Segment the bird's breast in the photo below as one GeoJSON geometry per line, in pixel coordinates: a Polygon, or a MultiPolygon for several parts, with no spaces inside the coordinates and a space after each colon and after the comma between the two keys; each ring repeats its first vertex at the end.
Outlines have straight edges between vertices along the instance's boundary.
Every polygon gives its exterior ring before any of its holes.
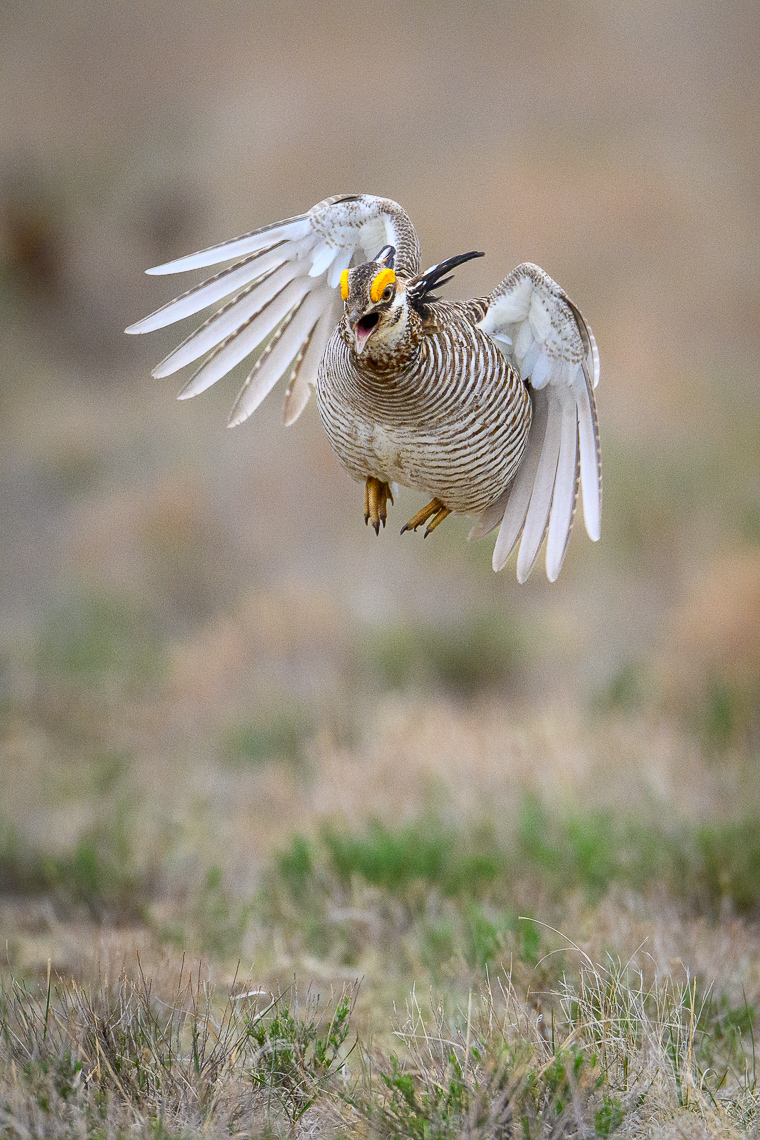
{"type": "Polygon", "coordinates": [[[463,319],[421,339],[418,355],[397,373],[374,374],[358,362],[337,332],[328,343],[318,373],[317,398],[319,413],[330,442],[341,463],[360,482],[368,476],[417,488],[440,499],[453,511],[476,514],[496,499],[513,477],[522,456],[530,423],[530,401],[525,387],[490,339],[463,319]]]}

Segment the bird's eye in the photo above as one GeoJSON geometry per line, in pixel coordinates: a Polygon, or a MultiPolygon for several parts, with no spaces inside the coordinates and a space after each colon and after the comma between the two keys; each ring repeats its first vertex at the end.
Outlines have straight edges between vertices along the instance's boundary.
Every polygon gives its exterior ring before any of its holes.
{"type": "Polygon", "coordinates": [[[373,304],[377,304],[382,300],[388,299],[392,294],[388,292],[388,288],[393,286],[396,280],[394,270],[386,268],[378,273],[372,282],[370,289],[370,299],[373,304]]]}
{"type": "Polygon", "coordinates": [[[382,300],[386,301],[390,300],[394,293],[394,287],[391,283],[384,290],[382,296],[382,300]]]}

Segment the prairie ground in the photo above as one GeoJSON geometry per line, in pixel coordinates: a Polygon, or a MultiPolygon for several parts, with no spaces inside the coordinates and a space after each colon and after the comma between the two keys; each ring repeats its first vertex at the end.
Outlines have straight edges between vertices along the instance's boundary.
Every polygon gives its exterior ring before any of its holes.
{"type": "Polygon", "coordinates": [[[0,108],[0,890],[0,1134],[8,1137],[250,1135],[735,1137],[760,1131],[757,1034],[760,1023],[760,315],[758,15],[755,5],[437,4],[132,4],[70,2],[6,10],[0,108]],[[466,520],[451,519],[427,541],[397,531],[422,500],[404,489],[379,539],[362,525],[362,494],[333,459],[312,406],[286,431],[277,392],[240,430],[223,431],[235,384],[180,406],[149,369],[175,342],[170,331],[144,343],[122,337],[122,328],[184,287],[141,275],[146,266],[305,209],[330,193],[356,189],[397,198],[418,226],[426,264],[469,248],[488,256],[462,268],[448,296],[485,293],[521,259],[538,261],[567,289],[594,327],[603,357],[599,397],[605,481],[602,542],[592,547],[578,524],[560,580],[550,587],[538,565],[526,586],[490,569],[491,539],[468,545],[466,520]]]}

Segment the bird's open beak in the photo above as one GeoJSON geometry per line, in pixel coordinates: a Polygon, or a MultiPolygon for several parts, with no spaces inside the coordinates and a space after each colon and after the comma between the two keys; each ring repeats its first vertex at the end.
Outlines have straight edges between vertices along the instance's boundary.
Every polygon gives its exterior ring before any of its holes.
{"type": "Polygon", "coordinates": [[[367,314],[360,315],[357,310],[353,310],[349,317],[349,324],[354,332],[357,356],[361,354],[368,340],[378,323],[379,317],[377,313],[371,312],[367,314]]]}

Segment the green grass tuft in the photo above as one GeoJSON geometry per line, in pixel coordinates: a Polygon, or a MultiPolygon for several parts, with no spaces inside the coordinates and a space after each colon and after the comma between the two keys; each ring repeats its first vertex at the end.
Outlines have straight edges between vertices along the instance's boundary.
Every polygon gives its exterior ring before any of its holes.
{"type": "Polygon", "coordinates": [[[346,887],[355,875],[372,885],[400,894],[415,881],[437,886],[444,896],[466,895],[477,896],[505,870],[504,856],[485,832],[466,836],[442,824],[433,817],[427,817],[396,829],[390,829],[375,820],[363,835],[348,835],[334,828],[323,829],[322,840],[330,868],[346,887]]]}
{"type": "Polygon", "coordinates": [[[497,838],[493,830],[442,821],[430,813],[395,828],[374,821],[354,834],[329,824],[313,839],[298,834],[272,864],[262,896],[263,916],[297,943],[302,940],[308,951],[351,965],[379,941],[391,958],[401,955],[400,968],[413,966],[415,952],[435,978],[451,960],[460,959],[477,972],[512,955],[522,962],[536,963],[544,947],[539,929],[516,919],[559,904],[572,892],[580,893],[590,905],[596,904],[614,886],[624,886],[642,894],[665,887],[671,897],[692,913],[716,919],[727,905],[740,915],[760,916],[760,826],[755,818],[695,825],[662,819],[619,818],[606,811],[579,811],[561,816],[548,812],[534,796],[523,799],[513,826],[497,838]]]}
{"type": "Polygon", "coordinates": [[[146,917],[146,907],[152,891],[152,880],[135,870],[129,835],[129,815],[123,810],[118,810],[112,817],[101,822],[99,826],[81,835],[69,853],[55,854],[30,847],[15,830],[0,818],[0,892],[32,896],[44,894],[51,896],[61,913],[82,906],[95,918],[118,924],[146,917]]]}

